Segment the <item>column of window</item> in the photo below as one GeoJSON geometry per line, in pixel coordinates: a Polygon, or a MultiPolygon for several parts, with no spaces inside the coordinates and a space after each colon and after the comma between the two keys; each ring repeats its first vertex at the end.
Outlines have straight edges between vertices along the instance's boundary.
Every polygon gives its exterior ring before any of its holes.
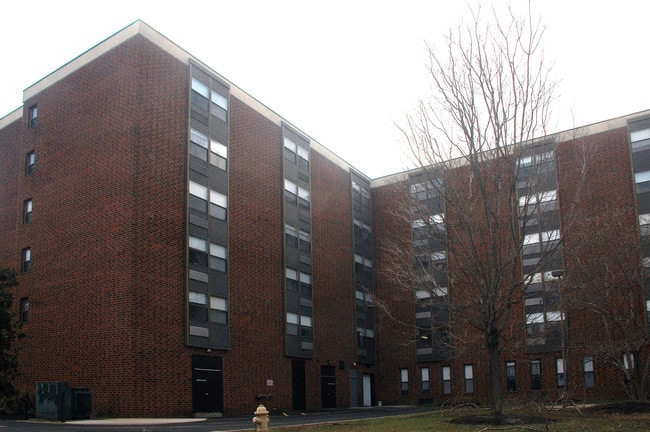
{"type": "Polygon", "coordinates": [[[286,350],[288,356],[307,358],[313,357],[314,349],[312,277],[311,217],[309,142],[287,127],[283,128],[284,222],[284,258],[285,270],[284,287],[286,350]]]}
{"type": "Polygon", "coordinates": [[[352,171],[351,176],[351,189],[353,228],[355,299],[355,316],[357,340],[356,361],[361,363],[374,364],[376,359],[374,285],[373,272],[372,233],[372,216],[370,186],[369,181],[352,171]]]}
{"type": "Polygon", "coordinates": [[[432,361],[443,361],[449,359],[451,355],[449,332],[448,283],[446,252],[446,232],[444,214],[443,182],[440,178],[430,179],[424,175],[411,178],[410,188],[412,207],[412,244],[414,252],[415,298],[415,316],[417,329],[416,342],[416,350],[417,360],[421,362],[432,361]]]}
{"type": "Polygon", "coordinates": [[[228,235],[228,195],[228,88],[219,81],[192,65],[190,88],[190,122],[188,146],[188,183],[187,206],[188,215],[187,238],[187,252],[188,274],[187,288],[188,318],[187,323],[188,345],[218,349],[229,349],[228,235]]]}
{"type": "MultiPolygon", "coordinates": [[[[20,269],[21,273],[28,273],[31,269],[31,247],[26,247],[21,250],[21,262],[20,269]]],[[[28,322],[29,308],[29,297],[24,297],[19,300],[19,323],[23,324],[28,322]]],[[[22,218],[24,224],[28,224],[32,222],[33,202],[32,198],[28,198],[23,201],[22,218]]],[[[35,166],[35,150],[25,153],[25,161],[24,170],[25,176],[30,176],[34,174],[35,166]]],[[[29,109],[28,114],[28,128],[35,128],[38,114],[37,104],[33,104],[29,109]]]]}
{"type": "Polygon", "coordinates": [[[557,171],[553,153],[535,147],[529,154],[518,159],[519,216],[522,239],[522,269],[527,282],[524,294],[526,333],[526,347],[528,352],[541,352],[560,349],[562,345],[564,317],[559,305],[560,283],[554,275],[562,272],[562,257],[558,247],[561,237],[559,208],[557,192],[557,171]]]}
{"type": "Polygon", "coordinates": [[[643,257],[646,310],[648,329],[650,332],[650,242],[648,241],[650,233],[650,119],[644,119],[628,123],[629,136],[632,158],[638,217],[643,257]]]}

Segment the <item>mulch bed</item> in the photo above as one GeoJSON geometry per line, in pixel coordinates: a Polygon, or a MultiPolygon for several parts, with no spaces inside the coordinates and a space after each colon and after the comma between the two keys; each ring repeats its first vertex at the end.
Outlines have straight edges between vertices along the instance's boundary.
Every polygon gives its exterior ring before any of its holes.
{"type": "Polygon", "coordinates": [[[650,403],[641,402],[633,401],[624,401],[626,402],[621,402],[596,405],[585,410],[598,413],[612,413],[623,414],[646,413],[650,413],[650,403]]]}
{"type": "Polygon", "coordinates": [[[545,418],[534,416],[512,415],[506,415],[498,417],[491,415],[466,415],[450,420],[450,423],[455,424],[482,425],[490,425],[495,426],[510,425],[545,424],[545,418]]]}

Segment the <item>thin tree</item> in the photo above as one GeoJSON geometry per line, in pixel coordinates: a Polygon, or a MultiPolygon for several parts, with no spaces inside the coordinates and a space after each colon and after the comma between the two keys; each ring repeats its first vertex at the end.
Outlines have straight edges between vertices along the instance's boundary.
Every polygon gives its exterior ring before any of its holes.
{"type": "Polygon", "coordinates": [[[567,309],[578,313],[584,318],[573,324],[570,331],[578,336],[571,338],[570,348],[592,355],[595,361],[608,364],[619,370],[623,387],[632,401],[647,401],[650,389],[650,354],[643,283],[644,269],[641,263],[641,249],[648,246],[647,226],[642,228],[641,243],[636,228],[634,209],[623,208],[614,210],[610,209],[606,215],[593,215],[583,218],[581,239],[565,244],[565,255],[572,268],[564,293],[567,309]]]}
{"type": "MultiPolygon", "coordinates": [[[[426,263],[433,298],[446,300],[449,312],[453,348],[476,341],[488,358],[492,413],[499,417],[502,413],[503,400],[501,355],[509,332],[513,307],[521,302],[523,290],[531,281],[533,272],[522,273],[521,255],[527,239],[522,230],[534,216],[519,209],[540,202],[540,196],[532,194],[539,179],[535,167],[544,165],[554,149],[553,143],[536,142],[537,138],[545,136],[555,84],[550,78],[551,69],[545,62],[541,45],[543,29],[538,21],[533,21],[529,5],[527,17],[518,18],[511,10],[504,22],[493,9],[490,20],[483,20],[480,10],[472,11],[470,23],[449,32],[443,51],[428,47],[429,67],[433,94],[430,100],[421,102],[416,112],[408,117],[402,132],[422,176],[426,177],[424,193],[441,197],[444,212],[419,219],[427,228],[430,236],[445,248],[445,257],[435,256],[435,263],[426,263]],[[442,268],[447,272],[449,293],[440,291],[435,275],[442,268]],[[471,328],[474,332],[461,334],[460,328],[471,328]]],[[[557,246],[557,238],[546,238],[540,240],[557,246]]]]}
{"type": "Polygon", "coordinates": [[[18,364],[15,346],[17,335],[14,314],[12,310],[13,297],[11,293],[10,288],[18,284],[16,278],[16,272],[12,269],[0,266],[0,407],[14,396],[16,391],[13,382],[18,370],[18,364]]]}

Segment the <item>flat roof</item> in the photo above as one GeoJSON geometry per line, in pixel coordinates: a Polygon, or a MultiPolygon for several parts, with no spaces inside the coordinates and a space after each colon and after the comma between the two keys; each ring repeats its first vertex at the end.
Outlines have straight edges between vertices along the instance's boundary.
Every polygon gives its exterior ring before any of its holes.
{"type": "MultiPolygon", "coordinates": [[[[531,141],[531,145],[537,144],[547,140],[553,140],[559,143],[581,138],[619,128],[626,127],[628,122],[646,117],[650,117],[650,109],[618,117],[554,133],[537,138],[531,141]]],[[[408,180],[410,174],[416,174],[425,167],[417,167],[410,170],[384,176],[371,180],[371,187],[379,187],[394,183],[408,180]]],[[[462,162],[463,157],[457,159],[458,162],[462,162]]],[[[448,161],[453,165],[454,161],[448,161]]]]}
{"type": "MultiPolygon", "coordinates": [[[[367,176],[297,127],[223,76],[141,20],[137,20],[101,42],[36,82],[25,89],[23,93],[23,101],[27,100],[57,82],[131,38],[140,34],[185,64],[189,64],[190,60],[211,73],[229,85],[231,94],[241,100],[259,113],[279,126],[285,123],[309,138],[311,147],[341,168],[347,171],[353,170],[360,175],[371,180],[367,176]]],[[[0,129],[22,117],[22,107],[4,117],[0,118],[0,129]]]]}

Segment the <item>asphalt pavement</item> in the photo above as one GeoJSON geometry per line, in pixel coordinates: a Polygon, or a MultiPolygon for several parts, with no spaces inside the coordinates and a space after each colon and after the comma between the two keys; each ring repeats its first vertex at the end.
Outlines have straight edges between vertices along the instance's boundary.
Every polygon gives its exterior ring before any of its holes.
{"type": "MultiPolygon", "coordinates": [[[[145,418],[129,419],[102,419],[78,420],[62,422],[33,419],[25,420],[0,420],[0,432],[42,432],[97,432],[120,431],[151,432],[173,431],[180,432],[205,432],[254,431],[255,427],[252,422],[254,406],[250,416],[228,417],[209,419],[180,418],[176,419],[149,419],[145,418]]],[[[281,413],[272,413],[269,426],[270,431],[285,426],[293,426],[309,424],[320,424],[403,415],[432,410],[432,405],[409,406],[390,406],[359,408],[347,408],[327,410],[281,413]]]]}

